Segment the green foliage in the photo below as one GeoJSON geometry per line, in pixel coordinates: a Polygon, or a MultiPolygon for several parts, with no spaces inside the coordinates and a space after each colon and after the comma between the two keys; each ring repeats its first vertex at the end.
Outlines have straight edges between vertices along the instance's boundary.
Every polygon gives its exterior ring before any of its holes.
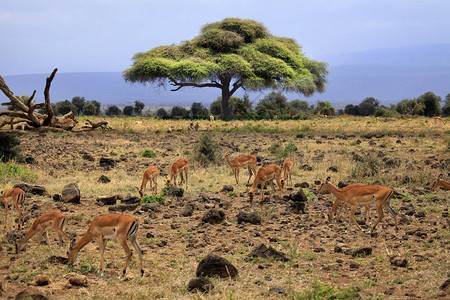
{"type": "Polygon", "coordinates": [[[146,149],[141,153],[143,157],[149,157],[147,158],[154,157],[152,158],[156,157],[156,153],[152,150],[148,149],[146,149]]]}
{"type": "MultiPolygon", "coordinates": [[[[242,99],[234,96],[230,97],[229,102],[232,114],[236,118],[244,118],[249,116],[252,110],[252,104],[249,99],[249,95],[245,95],[242,99]]],[[[217,99],[210,104],[210,110],[213,115],[217,115],[222,116],[222,98],[220,95],[217,99]]]]}
{"type": "Polygon", "coordinates": [[[138,100],[137,101],[136,99],[135,104],[133,108],[134,111],[137,115],[141,115],[142,113],[143,108],[144,110],[145,105],[144,103],[138,100]]]}
{"type": "Polygon", "coordinates": [[[310,288],[306,289],[299,293],[295,295],[295,299],[321,300],[326,299],[359,299],[360,297],[356,288],[352,287],[339,288],[337,287],[331,287],[328,285],[319,281],[313,281],[310,288]]]}
{"type": "Polygon", "coordinates": [[[83,97],[76,96],[72,98],[71,103],[76,107],[76,111],[77,115],[81,115],[83,112],[83,108],[86,102],[84,97],[83,97]]]}
{"type": "Polygon", "coordinates": [[[146,197],[145,195],[141,201],[141,204],[150,203],[156,203],[163,204],[165,200],[165,198],[164,196],[148,195],[146,197]]]}
{"type": "Polygon", "coordinates": [[[336,111],[334,107],[329,102],[325,101],[318,101],[317,110],[318,113],[324,115],[334,115],[336,111]]]}
{"type": "Polygon", "coordinates": [[[122,112],[116,105],[112,105],[108,107],[105,113],[108,116],[117,116],[121,114],[122,112]]]}
{"type": "Polygon", "coordinates": [[[123,110],[123,114],[126,116],[130,116],[132,115],[134,111],[134,107],[132,106],[125,106],[123,110]]]}
{"type": "Polygon", "coordinates": [[[287,157],[294,152],[295,152],[298,150],[294,143],[288,143],[283,149],[283,145],[279,142],[275,142],[270,146],[269,151],[270,153],[278,158],[285,157],[287,157]]]}
{"type": "Polygon", "coordinates": [[[12,161],[7,162],[0,162],[0,183],[15,182],[20,181],[24,182],[35,183],[37,178],[36,174],[32,172],[25,166],[20,165],[12,161]]]}
{"type": "Polygon", "coordinates": [[[287,114],[288,110],[287,99],[282,93],[278,92],[271,92],[265,97],[257,104],[255,109],[257,114],[262,117],[267,119],[271,119],[275,115],[279,116],[287,114]]]}
{"type": "MultiPolygon", "coordinates": [[[[179,188],[172,194],[177,197],[182,197],[184,194],[184,190],[183,188],[179,188]]],[[[168,187],[164,187],[162,190],[162,196],[171,196],[171,189],[168,187]]]]}
{"type": "Polygon", "coordinates": [[[377,110],[375,112],[374,116],[379,117],[391,117],[398,116],[399,114],[396,110],[384,108],[385,107],[380,107],[382,108],[377,108],[377,110]]]}
{"type": "Polygon", "coordinates": [[[442,110],[440,106],[441,97],[438,96],[431,92],[427,92],[419,97],[417,100],[419,103],[423,103],[424,104],[424,108],[423,115],[429,117],[439,116],[442,114],[442,110]]]}
{"type": "Polygon", "coordinates": [[[173,117],[187,117],[189,116],[189,112],[186,108],[178,106],[176,106],[172,108],[171,115],[173,117]]]}
{"type": "Polygon", "coordinates": [[[444,105],[442,109],[443,113],[443,116],[450,116],[450,92],[448,95],[447,93],[446,99],[444,105]]]}
{"type": "Polygon", "coordinates": [[[296,135],[296,138],[302,139],[305,138],[305,134],[301,133],[300,133],[296,135]]]}
{"type": "Polygon", "coordinates": [[[216,141],[212,139],[213,134],[209,132],[200,134],[199,142],[194,148],[194,160],[199,161],[202,165],[206,165],[220,161],[219,158],[219,145],[216,141]]]}
{"type": "Polygon", "coordinates": [[[4,133],[0,133],[0,157],[1,161],[6,162],[13,159],[20,159],[20,150],[18,147],[20,144],[20,140],[14,135],[4,133]]]}
{"type": "Polygon", "coordinates": [[[405,115],[422,115],[424,111],[425,107],[425,104],[420,102],[415,99],[405,99],[397,103],[396,110],[399,113],[405,115]]]}
{"type": "Polygon", "coordinates": [[[194,102],[191,107],[191,113],[193,118],[206,118],[209,116],[209,112],[207,108],[202,105],[201,103],[195,102],[194,102]]]}
{"type": "Polygon", "coordinates": [[[156,116],[162,118],[167,118],[169,115],[167,111],[163,108],[159,108],[156,113],[156,116]]]}
{"type": "Polygon", "coordinates": [[[65,101],[60,101],[55,103],[54,109],[54,113],[57,115],[63,115],[68,113],[72,110],[75,114],[77,110],[77,107],[68,100],[63,100],[65,101]]]}
{"type": "Polygon", "coordinates": [[[85,102],[82,109],[83,115],[94,116],[99,115],[100,111],[100,107],[101,105],[98,101],[92,100],[94,101],[89,101],[85,102]]]}

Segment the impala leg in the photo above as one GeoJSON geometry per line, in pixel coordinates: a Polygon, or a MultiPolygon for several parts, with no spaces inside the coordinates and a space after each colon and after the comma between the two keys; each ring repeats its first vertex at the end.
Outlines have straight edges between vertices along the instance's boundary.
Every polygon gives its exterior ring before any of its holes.
{"type": "Polygon", "coordinates": [[[16,209],[18,213],[18,230],[21,230],[22,217],[21,208],[20,210],[19,195],[16,200],[15,207],[16,205],[16,209]]]}
{"type": "Polygon", "coordinates": [[[273,179],[269,180],[269,182],[271,187],[271,191],[269,197],[271,198],[275,192],[274,183],[273,184],[273,179]]]}
{"type": "Polygon", "coordinates": [[[264,180],[261,184],[261,201],[265,200],[264,199],[264,188],[266,183],[264,180]]]}
{"type": "MultiPolygon", "coordinates": [[[[340,200],[337,197],[334,202],[330,213],[327,220],[332,221],[334,214],[335,213],[337,208],[338,208],[339,204],[341,204],[340,200]]],[[[340,210],[339,212],[339,217],[340,215],[340,210]]]]}
{"type": "Polygon", "coordinates": [[[384,213],[381,205],[379,206],[377,206],[377,208],[378,216],[379,216],[376,222],[373,226],[371,230],[371,234],[373,232],[375,228],[378,224],[383,218],[384,217],[384,213]]]}
{"type": "Polygon", "coordinates": [[[239,179],[240,169],[238,168],[236,168],[234,173],[235,175],[236,185],[240,184],[239,183],[239,179]]]}
{"type": "Polygon", "coordinates": [[[135,249],[138,254],[140,266],[141,274],[142,277],[144,273],[144,271],[142,265],[142,255],[143,257],[142,251],[138,244],[136,239],[136,235],[133,235],[129,237],[129,239],[135,249]]]}
{"type": "Polygon", "coordinates": [[[188,168],[185,169],[186,181],[186,191],[188,188],[188,168]]]}
{"type": "Polygon", "coordinates": [[[99,247],[100,253],[100,270],[101,276],[103,276],[104,264],[104,252],[106,244],[104,239],[101,236],[98,240],[99,247]]]}
{"type": "Polygon", "coordinates": [[[355,205],[354,204],[351,208],[349,223],[349,229],[350,227],[351,222],[353,219],[353,221],[359,229],[363,232],[364,232],[364,231],[357,222],[354,217],[354,214],[356,210],[357,206],[355,205]]]}
{"type": "Polygon", "coordinates": [[[249,165],[248,168],[249,176],[247,184],[249,183],[251,178],[253,174],[252,173],[251,167],[249,165]]]}
{"type": "Polygon", "coordinates": [[[117,237],[117,239],[121,245],[126,254],[126,259],[125,264],[122,270],[122,277],[125,277],[127,268],[132,255],[132,253],[126,241],[126,237],[117,237]]]}

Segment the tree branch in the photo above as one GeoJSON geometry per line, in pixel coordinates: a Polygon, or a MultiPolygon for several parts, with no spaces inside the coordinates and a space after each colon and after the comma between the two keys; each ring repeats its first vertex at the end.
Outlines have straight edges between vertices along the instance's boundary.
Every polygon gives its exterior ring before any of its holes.
{"type": "Polygon", "coordinates": [[[222,85],[215,81],[214,81],[210,83],[196,83],[182,82],[178,82],[175,80],[170,78],[168,79],[172,82],[170,84],[173,86],[178,86],[177,88],[173,89],[170,90],[173,91],[177,91],[181,89],[183,87],[189,86],[192,87],[200,87],[198,88],[207,87],[211,87],[222,88],[222,85]]]}
{"type": "Polygon", "coordinates": [[[8,103],[8,105],[10,104],[15,106],[22,110],[22,111],[26,112],[28,111],[28,107],[17,98],[9,88],[6,84],[1,75],[0,77],[0,89],[10,100],[12,102],[8,103]]]}
{"type": "Polygon", "coordinates": [[[44,91],[45,103],[45,107],[48,115],[44,122],[44,125],[49,125],[54,116],[54,113],[50,103],[50,99],[49,92],[51,83],[58,69],[56,67],[51,74],[49,78],[48,76],[46,80],[46,85],[44,91]]]}

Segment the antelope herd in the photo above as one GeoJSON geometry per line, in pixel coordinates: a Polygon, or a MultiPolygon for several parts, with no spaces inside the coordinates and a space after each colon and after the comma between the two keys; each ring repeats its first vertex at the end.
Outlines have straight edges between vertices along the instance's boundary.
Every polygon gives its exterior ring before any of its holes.
{"type": "MultiPolygon", "coordinates": [[[[120,214],[108,214],[95,217],[82,237],[76,243],[63,231],[67,222],[67,217],[59,211],[50,211],[36,218],[23,239],[16,244],[16,253],[20,253],[27,241],[37,234],[38,245],[44,234],[48,245],[48,231],[53,230],[58,234],[60,246],[63,240],[70,245],[68,253],[68,264],[73,265],[77,258],[79,251],[92,241],[97,241],[100,253],[100,271],[103,275],[104,266],[103,257],[107,239],[116,239],[122,247],[126,255],[125,262],[120,275],[125,276],[132,254],[127,242],[129,240],[138,254],[141,276],[145,273],[142,266],[142,251],[137,242],[137,234],[139,226],[139,221],[131,216],[120,214]]],[[[333,185],[328,177],[324,183],[320,185],[317,192],[329,191],[336,197],[328,218],[330,222],[339,206],[338,219],[343,208],[351,207],[348,220],[347,232],[353,220],[359,230],[364,232],[354,217],[355,212],[358,206],[365,206],[366,212],[366,222],[370,217],[370,206],[374,203],[378,214],[378,219],[371,228],[371,233],[384,217],[383,209],[389,211],[394,219],[396,231],[398,228],[396,214],[389,204],[393,194],[393,189],[385,186],[377,185],[351,184],[341,189],[333,185]]],[[[256,157],[252,155],[242,155],[233,159],[229,159],[229,153],[225,153],[223,157],[233,171],[236,183],[239,184],[239,172],[241,168],[247,168],[249,172],[248,185],[253,174],[255,175],[252,187],[248,192],[250,205],[252,205],[255,193],[260,185],[261,202],[264,196],[263,190],[268,180],[271,187],[270,198],[275,191],[273,180],[277,183],[278,190],[281,194],[285,185],[292,185],[292,170],[294,163],[291,158],[285,158],[283,165],[283,171],[277,164],[271,164],[260,167],[256,172],[256,157]]],[[[22,216],[25,199],[25,192],[19,188],[13,188],[4,192],[0,197],[0,201],[4,204],[5,219],[4,224],[4,230],[7,230],[7,222],[8,206],[14,205],[18,213],[18,229],[20,230],[23,221],[22,216]]],[[[188,186],[188,175],[190,164],[188,160],[181,158],[172,164],[166,182],[167,187],[177,184],[177,178],[180,174],[179,186],[185,183],[186,190],[188,186]]],[[[153,195],[157,194],[157,182],[160,171],[156,166],[149,166],[144,172],[140,188],[137,188],[141,198],[145,196],[145,191],[148,181],[153,195]]],[[[434,190],[439,187],[450,190],[450,182],[443,180],[441,174],[432,184],[430,189],[434,190]]]]}

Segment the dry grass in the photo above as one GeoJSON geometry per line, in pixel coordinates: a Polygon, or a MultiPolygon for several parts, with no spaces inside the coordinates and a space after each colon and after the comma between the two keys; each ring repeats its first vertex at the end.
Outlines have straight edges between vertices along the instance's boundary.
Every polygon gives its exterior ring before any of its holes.
{"type": "MultiPolygon", "coordinates": [[[[99,266],[97,245],[92,243],[82,250],[74,267],[46,262],[51,254],[65,256],[65,249],[57,247],[53,233],[50,246],[36,245],[34,239],[27,244],[26,251],[17,256],[13,252],[13,245],[2,239],[3,254],[0,263],[4,296],[13,295],[32,282],[37,274],[46,274],[52,283],[44,289],[52,298],[63,299],[299,299],[307,297],[307,290],[322,300],[334,286],[344,299],[354,296],[349,288],[357,288],[364,299],[403,298],[407,292],[420,297],[436,298],[441,292],[438,287],[448,278],[449,260],[449,218],[443,216],[448,210],[448,191],[430,192],[426,187],[440,173],[447,174],[449,154],[448,139],[449,128],[438,126],[427,119],[373,120],[352,117],[341,119],[290,121],[199,122],[201,130],[212,130],[223,151],[237,149],[231,156],[254,152],[267,163],[280,161],[268,152],[272,143],[295,144],[299,150],[291,155],[294,160],[293,183],[307,182],[311,187],[304,190],[310,198],[305,215],[286,213],[286,202],[272,198],[268,204],[260,205],[258,195],[256,205],[249,207],[245,184],[248,177],[247,169],[241,171],[239,187],[234,186],[234,177],[227,163],[202,167],[193,160],[189,178],[189,189],[182,199],[167,198],[160,212],[152,214],[138,211],[129,213],[140,219],[141,226],[138,240],[144,250],[145,277],[140,278],[135,256],[130,264],[127,281],[119,281],[117,277],[124,260],[123,250],[116,242],[109,242],[105,253],[106,273],[102,278],[97,272],[99,266]],[[404,198],[394,199],[391,204],[397,212],[405,204],[413,204],[416,210],[425,212],[426,218],[409,217],[411,224],[400,224],[399,232],[395,233],[391,216],[382,221],[378,229],[379,237],[371,237],[354,230],[345,235],[346,223],[327,223],[326,217],[333,198],[329,195],[316,195],[314,182],[328,177],[335,183],[339,181],[373,183],[378,181],[401,192],[404,198]],[[223,256],[232,262],[239,270],[239,276],[234,280],[211,279],[215,286],[214,292],[206,295],[188,293],[186,285],[194,277],[198,262],[210,252],[223,256]],[[257,259],[248,261],[244,258],[260,243],[270,245],[289,256],[290,262],[257,259]],[[200,220],[205,210],[229,202],[232,206],[225,209],[227,221],[225,225],[201,225],[200,220]],[[373,254],[365,258],[355,258],[333,250],[339,243],[352,250],[365,246],[373,247],[373,254]],[[236,224],[237,212],[256,210],[263,219],[263,225],[236,224]],[[69,287],[67,281],[70,273],[85,274],[90,281],[87,288],[69,287]],[[392,268],[384,244],[390,251],[408,258],[408,268],[392,268]],[[186,201],[191,201],[197,206],[192,217],[180,217],[179,212],[186,201]],[[214,194],[222,200],[205,202],[198,199],[201,193],[214,194]],[[385,158],[400,159],[400,166],[388,166],[385,158]],[[233,185],[234,193],[219,193],[223,185],[233,185]],[[286,290],[285,295],[268,292],[271,287],[280,287],[286,290]],[[415,230],[426,231],[426,238],[407,233],[415,230]],[[366,168],[377,169],[373,175],[361,177],[366,168]],[[352,152],[368,159],[362,162],[354,161],[352,152]],[[337,167],[337,174],[326,170],[331,166],[337,167]],[[301,168],[305,164],[312,166],[312,172],[301,168]],[[349,270],[352,263],[359,264],[357,269],[349,270]],[[393,296],[384,294],[393,287],[393,296]],[[313,252],[317,248],[323,248],[326,252],[313,252]],[[157,246],[162,241],[166,241],[168,246],[157,246]],[[146,238],[147,233],[153,234],[154,238],[146,238]]],[[[164,184],[164,178],[172,162],[181,157],[191,158],[200,133],[185,130],[190,121],[161,121],[145,118],[111,118],[112,132],[73,133],[36,135],[27,133],[20,138],[23,155],[33,155],[38,165],[23,166],[36,176],[36,184],[45,186],[51,194],[59,193],[66,184],[76,181],[82,193],[82,205],[59,204],[48,198],[34,196],[27,200],[28,228],[36,213],[29,209],[36,203],[39,213],[59,208],[69,217],[68,229],[81,236],[94,216],[108,212],[106,207],[97,205],[95,199],[101,195],[137,195],[136,186],[140,185],[142,173],[150,164],[158,166],[161,172],[158,182],[159,194],[164,184]],[[99,157],[110,157],[119,161],[115,168],[106,171],[98,165],[99,157]],[[147,148],[156,152],[155,159],[140,155],[147,148]],[[101,175],[111,178],[111,183],[103,184],[96,182],[101,175]],[[92,162],[81,158],[85,152],[96,159],[92,162]],[[168,127],[176,131],[167,135],[168,127]]],[[[0,190],[9,188],[20,180],[13,177],[0,181],[0,190]]]]}

